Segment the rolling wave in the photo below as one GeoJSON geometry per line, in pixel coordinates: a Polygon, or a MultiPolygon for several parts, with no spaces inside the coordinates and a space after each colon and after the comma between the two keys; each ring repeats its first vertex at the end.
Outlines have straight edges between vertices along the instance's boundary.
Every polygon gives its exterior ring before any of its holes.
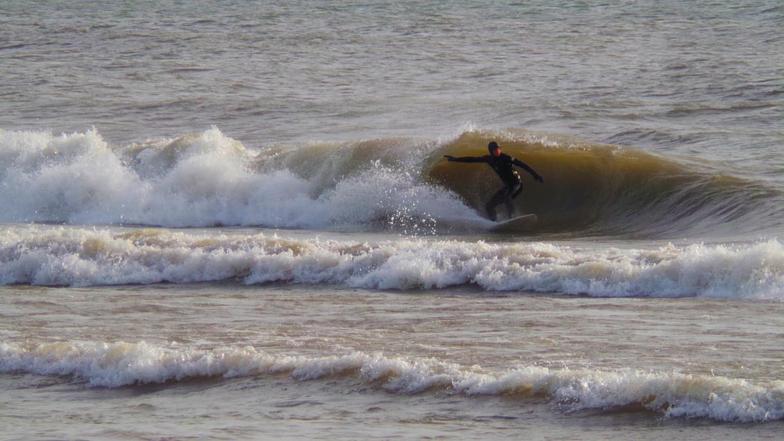
{"type": "Polygon", "coordinates": [[[562,411],[636,409],[655,412],[668,417],[706,418],[718,421],[745,422],[775,421],[784,418],[784,382],[778,381],[757,385],[743,380],[722,377],[624,369],[615,371],[519,366],[500,372],[487,371],[478,366],[466,367],[434,359],[411,359],[359,352],[321,357],[271,354],[250,346],[203,349],[175,345],[165,346],[141,342],[64,342],[21,344],[0,342],[0,373],[30,373],[40,375],[73,376],[95,387],[121,387],[139,384],[177,382],[198,378],[285,375],[296,381],[314,380],[338,377],[348,377],[395,394],[411,394],[440,389],[467,397],[482,396],[504,396],[521,400],[536,396],[545,397],[562,411]]]}
{"type": "Polygon", "coordinates": [[[512,291],[591,295],[596,296],[704,297],[755,300],[784,300],[784,245],[777,240],[741,245],[670,245],[647,248],[619,248],[590,243],[586,245],[543,243],[492,243],[449,240],[401,239],[382,241],[376,243],[314,239],[290,239],[267,235],[215,230],[176,232],[160,229],[100,230],[69,227],[28,226],[0,228],[0,284],[66,285],[70,286],[233,281],[248,284],[278,283],[315,284],[354,288],[414,290],[469,286],[488,291],[512,291]]]}

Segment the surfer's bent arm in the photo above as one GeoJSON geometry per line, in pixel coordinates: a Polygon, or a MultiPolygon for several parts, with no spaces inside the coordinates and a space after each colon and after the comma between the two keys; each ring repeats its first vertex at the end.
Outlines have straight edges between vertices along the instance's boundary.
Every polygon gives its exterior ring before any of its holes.
{"type": "Polygon", "coordinates": [[[540,182],[543,182],[543,179],[535,170],[525,163],[517,159],[513,159],[512,163],[528,172],[530,174],[531,174],[534,179],[540,182]]]}
{"type": "Polygon", "coordinates": [[[487,162],[486,157],[456,157],[448,155],[444,156],[451,162],[475,163],[483,163],[487,162]]]}

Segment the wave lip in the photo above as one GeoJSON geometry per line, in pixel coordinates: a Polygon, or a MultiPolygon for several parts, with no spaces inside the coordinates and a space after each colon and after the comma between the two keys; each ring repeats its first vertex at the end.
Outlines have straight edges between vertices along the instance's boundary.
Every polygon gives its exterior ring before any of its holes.
{"type": "Polygon", "coordinates": [[[297,381],[315,380],[337,376],[347,376],[395,394],[423,393],[436,388],[468,397],[481,395],[526,397],[545,396],[560,409],[568,412],[589,409],[607,410],[635,406],[670,417],[708,418],[716,421],[759,422],[784,419],[784,382],[756,385],[741,379],[673,373],[650,372],[628,369],[613,371],[556,369],[534,366],[519,366],[504,372],[487,372],[476,366],[468,368],[434,359],[410,359],[358,352],[337,356],[315,357],[275,355],[249,347],[229,347],[214,349],[199,349],[174,345],[164,346],[141,342],[60,342],[29,345],[0,342],[0,373],[23,373],[77,377],[93,387],[120,387],[140,384],[176,382],[194,378],[217,377],[227,378],[266,375],[286,375],[297,381]]]}
{"type": "Polygon", "coordinates": [[[72,286],[235,281],[247,284],[279,283],[328,284],[353,288],[414,290],[443,288],[470,285],[489,291],[512,291],[575,294],[609,297],[631,296],[676,297],[696,296],[748,300],[784,300],[784,244],[776,240],[742,245],[668,245],[655,248],[622,248],[544,243],[492,243],[449,240],[404,239],[374,243],[349,241],[292,239],[256,234],[251,235],[205,232],[175,232],[160,229],[112,230],[91,230],[69,227],[0,227],[0,284],[61,285],[72,286]]]}

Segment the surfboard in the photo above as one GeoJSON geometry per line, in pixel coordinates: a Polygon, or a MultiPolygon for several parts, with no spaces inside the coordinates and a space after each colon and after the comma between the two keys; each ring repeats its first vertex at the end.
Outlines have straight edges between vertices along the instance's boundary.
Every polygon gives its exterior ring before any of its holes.
{"type": "Polygon", "coordinates": [[[501,233],[520,233],[532,228],[537,223],[537,216],[534,214],[527,214],[518,216],[502,221],[498,222],[490,228],[490,232],[501,233]]]}

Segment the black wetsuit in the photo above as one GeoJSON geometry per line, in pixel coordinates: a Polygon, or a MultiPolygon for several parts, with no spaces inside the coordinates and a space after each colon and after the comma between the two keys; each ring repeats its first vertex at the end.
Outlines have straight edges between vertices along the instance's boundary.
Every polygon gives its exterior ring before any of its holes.
{"type": "Polygon", "coordinates": [[[508,216],[511,217],[513,212],[513,206],[512,201],[522,190],[522,182],[519,175],[513,166],[517,166],[525,170],[529,173],[537,180],[541,182],[542,178],[535,170],[523,162],[506,154],[502,153],[498,157],[491,155],[487,155],[479,157],[448,157],[449,161],[469,163],[486,163],[492,168],[503,182],[505,186],[496,192],[487,204],[486,208],[488,215],[492,220],[496,220],[495,206],[505,202],[508,212],[508,216]]]}

